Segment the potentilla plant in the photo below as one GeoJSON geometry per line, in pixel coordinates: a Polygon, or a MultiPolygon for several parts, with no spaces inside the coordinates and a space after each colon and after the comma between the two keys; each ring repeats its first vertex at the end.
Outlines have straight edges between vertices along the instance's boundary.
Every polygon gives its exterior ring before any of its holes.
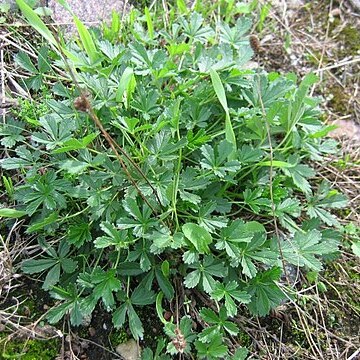
{"type": "MultiPolygon", "coordinates": [[[[57,82],[52,88],[53,99],[46,101],[50,111],[35,122],[9,121],[1,127],[2,144],[9,155],[0,160],[3,171],[10,176],[15,173],[19,181],[8,196],[16,208],[1,209],[1,215],[26,218],[23,227],[26,234],[36,235],[39,251],[32,259],[24,259],[21,266],[23,273],[40,275],[43,285],[58,302],[47,314],[49,323],[56,323],[68,315],[72,325],[77,326],[99,306],[111,313],[115,328],[128,327],[136,340],[145,336],[138,308],[145,306],[154,308],[163,323],[168,342],[158,346],[158,354],[165,348],[168,354],[197,354],[197,358],[244,358],[244,350],[232,347],[230,338],[239,332],[235,318],[247,308],[250,314],[264,316],[285,300],[293,297],[293,289],[286,286],[286,266],[321,272],[323,256],[337,251],[336,231],[329,229],[339,224],[330,210],[345,206],[347,200],[324,182],[315,181],[311,162],[336,151],[336,142],[323,137],[332,129],[320,122],[319,100],[308,96],[308,89],[318,81],[315,75],[307,75],[299,84],[295,76],[248,69],[246,65],[253,55],[249,40],[251,20],[241,16],[233,26],[221,22],[212,27],[196,12],[180,14],[171,24],[158,30],[148,10],[144,18],[132,12],[127,24],[120,24],[115,14],[112,23],[101,32],[91,32],[73,15],[80,37],[66,44],[51,32],[23,0],[16,0],[24,16],[47,39],[49,50],[41,49],[42,79],[57,66],[69,75],[69,79],[57,82]],[[165,318],[164,311],[175,308],[185,288],[200,294],[214,306],[200,305],[197,332],[193,329],[191,315],[185,306],[165,318]]],[[[18,53],[17,64],[34,76],[35,67],[24,53],[18,53]]],[[[143,352],[151,360],[152,350],[143,352]]]]}

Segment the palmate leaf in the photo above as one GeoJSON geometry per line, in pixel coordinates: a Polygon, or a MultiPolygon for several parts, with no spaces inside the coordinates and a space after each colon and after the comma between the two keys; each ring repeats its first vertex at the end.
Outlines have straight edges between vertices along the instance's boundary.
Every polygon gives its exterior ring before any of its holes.
{"type": "Polygon", "coordinates": [[[90,241],[91,241],[92,237],[90,230],[90,226],[89,224],[84,222],[85,223],[80,223],[72,225],[70,225],[68,229],[67,240],[68,243],[73,245],[77,247],[78,248],[82,246],[85,242],[90,241]]]}
{"type": "Polygon", "coordinates": [[[229,173],[234,173],[240,169],[240,163],[236,160],[227,161],[228,158],[231,157],[234,151],[234,148],[232,144],[225,140],[216,147],[216,150],[211,146],[207,144],[202,146],[201,150],[203,157],[200,163],[203,169],[208,169],[212,171],[216,177],[223,178],[229,173]]]}
{"type": "Polygon", "coordinates": [[[221,332],[224,336],[226,332],[233,336],[236,336],[238,332],[238,328],[236,324],[228,320],[227,311],[225,307],[221,307],[217,315],[213,310],[206,308],[201,309],[200,314],[201,318],[210,326],[204,329],[199,335],[198,339],[204,343],[212,341],[213,336],[221,332]]]}
{"type": "Polygon", "coordinates": [[[162,130],[158,133],[155,136],[148,144],[148,148],[154,157],[165,161],[168,160],[173,160],[178,158],[178,154],[179,150],[183,148],[187,143],[187,139],[183,138],[179,141],[173,144],[170,132],[162,130]]]}
{"type": "Polygon", "coordinates": [[[185,245],[184,235],[179,232],[172,235],[169,229],[164,228],[160,231],[156,231],[146,235],[146,238],[152,241],[152,243],[150,247],[150,251],[155,254],[160,254],[168,248],[174,249],[178,249],[185,245]]]}
{"type": "Polygon", "coordinates": [[[319,188],[314,196],[307,196],[308,203],[307,206],[307,214],[312,218],[318,218],[326,224],[330,226],[338,226],[338,221],[335,216],[330,213],[327,209],[337,209],[342,208],[346,206],[348,202],[347,198],[343,195],[334,190],[330,190],[330,185],[327,181],[323,181],[320,185],[319,188]]]}
{"type": "Polygon", "coordinates": [[[311,186],[307,179],[307,178],[315,176],[315,171],[307,165],[299,164],[298,156],[293,155],[289,157],[288,162],[294,166],[287,167],[281,168],[286,175],[291,177],[295,185],[306,194],[311,194],[311,186]]]}
{"type": "Polygon", "coordinates": [[[322,265],[315,255],[319,256],[333,253],[338,250],[336,243],[323,241],[321,232],[317,230],[312,230],[306,233],[296,232],[293,239],[289,239],[281,241],[281,247],[284,259],[294,265],[302,267],[305,266],[312,270],[319,271],[322,269],[322,265]]]}
{"type": "Polygon", "coordinates": [[[105,248],[110,246],[114,246],[118,249],[123,248],[127,248],[129,244],[127,244],[133,240],[128,235],[128,230],[120,230],[116,229],[113,225],[107,222],[102,222],[100,225],[101,230],[105,232],[108,236],[102,236],[97,238],[94,242],[95,248],[105,248]]]}
{"type": "Polygon", "coordinates": [[[259,188],[255,188],[254,191],[249,188],[248,188],[243,192],[244,202],[245,204],[249,206],[254,213],[259,214],[261,210],[268,209],[272,208],[271,207],[271,203],[270,199],[265,198],[261,197],[263,192],[263,189],[259,188]]]}
{"type": "Polygon", "coordinates": [[[212,237],[209,232],[202,227],[196,224],[192,223],[187,223],[182,226],[182,230],[186,238],[187,238],[200,254],[208,253],[209,251],[209,244],[211,244],[213,240],[212,237]]]}
{"type": "Polygon", "coordinates": [[[237,21],[235,26],[230,28],[229,24],[220,24],[220,42],[226,43],[231,45],[235,48],[239,48],[242,46],[250,44],[247,38],[246,40],[245,34],[250,30],[252,23],[250,19],[246,17],[240,17],[237,21]]]}
{"type": "Polygon", "coordinates": [[[15,56],[14,58],[15,64],[19,65],[22,68],[33,74],[37,74],[39,72],[38,71],[27,53],[23,51],[19,51],[15,56]]]}
{"type": "Polygon", "coordinates": [[[0,125],[0,129],[1,143],[4,146],[8,148],[12,148],[19,142],[25,141],[25,137],[21,134],[24,130],[25,124],[21,122],[15,120],[9,119],[6,124],[4,124],[0,125]]]}
{"type": "Polygon", "coordinates": [[[77,326],[81,325],[83,317],[83,314],[81,310],[81,300],[76,287],[74,286],[70,286],[66,289],[60,287],[52,288],[51,295],[57,299],[62,300],[61,304],[54,307],[48,311],[47,316],[49,323],[54,324],[60,321],[65,315],[70,314],[70,321],[72,325],[77,326]]]}
{"type": "Polygon", "coordinates": [[[225,355],[226,355],[228,350],[227,346],[223,343],[223,339],[221,335],[222,334],[215,334],[212,338],[212,339],[211,343],[204,343],[200,341],[195,341],[195,346],[198,352],[198,356],[201,360],[202,358],[209,359],[215,359],[219,358],[223,359],[225,355]]]}
{"type": "Polygon", "coordinates": [[[214,216],[213,213],[218,212],[223,212],[220,208],[218,202],[212,199],[205,204],[199,207],[197,217],[198,224],[205,229],[210,233],[214,233],[218,229],[223,228],[227,226],[228,221],[225,216],[214,216]]]}
{"type": "Polygon", "coordinates": [[[32,136],[32,140],[36,142],[41,144],[45,144],[48,150],[52,150],[61,145],[72,138],[72,134],[76,127],[75,121],[72,119],[68,119],[65,121],[59,116],[55,114],[49,114],[41,117],[39,121],[43,129],[43,132],[34,132],[32,136]]]}
{"type": "Polygon", "coordinates": [[[97,299],[101,298],[105,306],[109,309],[113,307],[115,303],[115,298],[114,300],[113,292],[118,292],[121,288],[121,284],[120,280],[116,278],[116,270],[113,269],[105,272],[98,268],[91,278],[91,282],[96,285],[93,290],[93,296],[97,299]]]}
{"type": "Polygon", "coordinates": [[[145,203],[144,203],[139,206],[137,200],[127,196],[123,203],[124,208],[131,217],[120,217],[117,221],[117,225],[119,229],[133,229],[134,235],[138,236],[142,236],[148,232],[153,226],[157,225],[157,220],[152,218],[152,211],[150,207],[145,203]]]}
{"type": "Polygon", "coordinates": [[[126,320],[126,316],[128,317],[129,325],[130,330],[133,336],[137,340],[142,339],[144,335],[144,329],[141,321],[133,306],[133,305],[147,305],[153,303],[155,300],[155,295],[153,291],[145,289],[141,284],[132,292],[130,299],[129,299],[119,307],[116,310],[113,314],[112,320],[115,328],[120,328],[124,326],[126,320]]]}
{"type": "Polygon", "coordinates": [[[50,170],[43,175],[35,177],[32,184],[24,187],[25,192],[22,197],[22,202],[27,205],[26,210],[29,215],[33,215],[38,209],[42,205],[49,210],[61,209],[66,207],[66,199],[63,193],[71,188],[70,183],[66,180],[62,179],[58,179],[56,174],[54,171],[50,170]]]}
{"type": "Polygon", "coordinates": [[[251,146],[247,145],[243,145],[239,151],[238,152],[239,154],[238,159],[241,164],[247,164],[259,161],[263,155],[264,154],[262,150],[258,148],[252,148],[251,146]]]}
{"type": "Polygon", "coordinates": [[[280,278],[281,274],[281,269],[276,267],[271,269],[264,272],[258,273],[255,278],[251,280],[249,284],[245,289],[251,296],[251,302],[247,305],[252,314],[256,315],[263,316],[267,315],[271,309],[279,305],[286,297],[282,290],[278,286],[276,283],[280,278]]]}
{"type": "Polygon", "coordinates": [[[265,230],[260,223],[253,222],[253,224],[249,223],[244,223],[242,220],[238,219],[233,221],[226,227],[221,230],[220,234],[220,238],[215,245],[216,249],[221,250],[225,250],[227,254],[234,262],[238,264],[241,256],[241,249],[238,245],[242,242],[247,243],[251,241],[254,235],[254,233],[259,231],[261,232],[265,231],[265,230]]]}
{"type": "Polygon", "coordinates": [[[70,249],[69,245],[64,241],[62,241],[57,252],[51,246],[47,246],[46,252],[48,253],[50,257],[46,257],[39,259],[32,259],[24,260],[21,265],[24,272],[31,274],[43,272],[45,270],[49,270],[46,276],[42,287],[48,290],[54,285],[58,283],[60,278],[61,270],[66,273],[71,273],[75,271],[77,264],[77,262],[68,257],[67,257],[70,249]]]}
{"type": "Polygon", "coordinates": [[[216,283],[214,277],[225,277],[227,274],[227,270],[223,263],[215,260],[213,256],[206,256],[202,262],[196,262],[189,265],[189,268],[195,269],[186,276],[184,282],[185,286],[189,288],[194,288],[200,283],[205,292],[209,294],[213,291],[216,283]]]}
{"type": "Polygon", "coordinates": [[[235,303],[235,300],[241,303],[246,304],[250,302],[250,295],[246,291],[242,291],[238,289],[238,285],[236,281],[232,281],[225,284],[225,285],[221,283],[217,282],[214,290],[212,291],[211,296],[214,300],[220,301],[220,300],[224,299],[226,311],[228,316],[231,317],[236,315],[238,309],[235,303]]]}
{"type": "Polygon", "coordinates": [[[189,22],[183,17],[180,18],[180,23],[184,31],[184,34],[188,36],[190,38],[199,41],[203,41],[211,37],[214,33],[214,31],[208,26],[203,26],[203,18],[199,13],[195,12],[193,12],[189,22]]]}

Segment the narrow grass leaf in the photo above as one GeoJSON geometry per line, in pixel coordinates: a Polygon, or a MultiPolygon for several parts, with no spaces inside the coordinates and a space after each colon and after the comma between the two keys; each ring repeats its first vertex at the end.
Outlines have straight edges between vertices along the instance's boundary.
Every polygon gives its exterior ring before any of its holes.
{"type": "Polygon", "coordinates": [[[35,28],[50,44],[56,47],[57,47],[57,43],[54,37],[48,28],[38,15],[33,10],[29,5],[28,6],[24,0],[16,0],[16,2],[21,11],[31,26],[35,28]]]}
{"type": "Polygon", "coordinates": [[[90,33],[86,27],[80,20],[77,16],[73,15],[73,18],[80,37],[83,46],[92,63],[94,63],[98,60],[99,56],[94,42],[92,38],[90,33]]]}
{"type": "Polygon", "coordinates": [[[296,165],[292,164],[282,161],[275,160],[271,161],[263,161],[257,164],[260,166],[267,166],[283,168],[291,168],[295,166],[296,165]]]}
{"type": "Polygon", "coordinates": [[[148,8],[146,6],[145,8],[145,16],[147,24],[148,33],[151,40],[154,38],[154,30],[152,21],[151,16],[151,15],[148,8]]]}
{"type": "Polygon", "coordinates": [[[27,213],[24,211],[17,210],[8,208],[1,208],[0,211],[0,217],[9,218],[19,218],[25,216],[27,213]]]}
{"type": "Polygon", "coordinates": [[[229,162],[236,159],[236,152],[237,150],[235,133],[234,132],[230,118],[229,110],[226,97],[225,91],[219,75],[214,69],[210,69],[210,74],[212,82],[213,87],[218,98],[224,110],[226,115],[225,124],[225,137],[227,141],[233,145],[233,150],[228,157],[229,162]]]}
{"type": "Polygon", "coordinates": [[[116,100],[117,102],[121,102],[125,91],[128,87],[133,76],[133,69],[128,67],[124,70],[124,71],[120,79],[120,80],[116,95],[116,100]]]}

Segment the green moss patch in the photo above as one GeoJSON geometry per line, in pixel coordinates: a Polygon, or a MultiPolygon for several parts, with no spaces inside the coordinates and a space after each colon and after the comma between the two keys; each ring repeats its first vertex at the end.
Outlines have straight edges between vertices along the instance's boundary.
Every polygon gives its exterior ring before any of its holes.
{"type": "Polygon", "coordinates": [[[7,334],[3,333],[0,333],[0,359],[10,359],[33,360],[52,360],[56,358],[59,353],[59,349],[60,345],[58,339],[44,340],[33,340],[33,339],[25,341],[19,340],[13,340],[7,341],[7,334]]]}

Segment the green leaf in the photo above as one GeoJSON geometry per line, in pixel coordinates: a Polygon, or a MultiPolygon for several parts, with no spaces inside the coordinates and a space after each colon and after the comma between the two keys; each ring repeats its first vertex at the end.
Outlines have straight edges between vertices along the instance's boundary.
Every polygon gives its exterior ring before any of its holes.
{"type": "Polygon", "coordinates": [[[271,308],[274,308],[279,305],[281,301],[285,299],[285,295],[275,282],[280,279],[281,273],[281,269],[276,267],[271,269],[264,272],[258,273],[255,278],[250,281],[249,285],[245,288],[247,292],[251,295],[251,302],[247,305],[252,314],[261,316],[265,316],[270,312],[271,308]]]}
{"type": "Polygon", "coordinates": [[[293,239],[290,238],[281,242],[282,253],[285,260],[296,266],[305,267],[319,272],[322,268],[321,262],[314,255],[324,255],[333,253],[338,250],[336,244],[328,243],[326,241],[322,241],[322,236],[320,231],[316,230],[312,230],[304,234],[300,231],[296,232],[293,239]]]}
{"type": "Polygon", "coordinates": [[[197,286],[200,281],[201,277],[201,272],[197,270],[196,271],[190,272],[186,277],[184,281],[184,285],[188,288],[193,288],[197,286]]]}
{"type": "Polygon", "coordinates": [[[128,67],[126,67],[120,79],[118,88],[116,94],[116,100],[117,102],[121,102],[123,98],[125,91],[127,91],[132,78],[134,77],[134,73],[132,68],[128,67]]]}
{"type": "Polygon", "coordinates": [[[57,47],[57,43],[54,37],[48,28],[45,24],[36,13],[32,10],[30,6],[28,6],[24,0],[16,0],[16,2],[20,9],[23,14],[31,26],[33,26],[50,44],[56,47],[57,47]]]}
{"type": "Polygon", "coordinates": [[[223,342],[222,336],[219,334],[217,334],[213,336],[210,344],[205,344],[200,341],[195,341],[195,346],[198,352],[198,357],[207,359],[222,358],[227,354],[228,349],[227,347],[223,342]]]}
{"type": "Polygon", "coordinates": [[[49,215],[49,216],[45,218],[40,221],[36,222],[27,228],[26,233],[31,233],[39,230],[44,228],[44,227],[52,224],[58,220],[58,212],[54,212],[49,215]]]}
{"type": "Polygon", "coordinates": [[[78,248],[82,246],[85,242],[90,241],[91,241],[92,237],[90,230],[90,226],[89,224],[84,222],[85,223],[73,224],[75,225],[70,225],[68,229],[67,240],[68,243],[73,245],[77,247],[78,248]]]}
{"type": "Polygon", "coordinates": [[[77,150],[84,149],[96,138],[98,134],[96,133],[92,133],[88,135],[81,139],[70,139],[66,141],[63,142],[61,147],[56,149],[51,152],[54,154],[58,154],[72,151],[77,150]]]}
{"type": "Polygon", "coordinates": [[[232,281],[225,284],[217,283],[215,288],[211,295],[212,298],[218,301],[222,300],[224,298],[225,302],[225,306],[228,316],[233,316],[237,314],[237,307],[234,301],[235,300],[241,303],[245,304],[250,302],[250,295],[246,291],[242,291],[238,290],[238,285],[236,281],[232,281]]]}
{"type": "Polygon", "coordinates": [[[142,339],[143,339],[144,333],[144,329],[142,325],[142,323],[139,317],[134,309],[131,304],[130,304],[128,308],[129,326],[131,332],[135,340],[142,339]]]}
{"type": "Polygon", "coordinates": [[[240,348],[237,348],[232,358],[232,360],[246,360],[247,356],[248,356],[248,352],[247,348],[242,347],[238,347],[240,348]]]}
{"type": "Polygon", "coordinates": [[[73,15],[73,19],[76,27],[78,31],[82,44],[86,52],[90,59],[91,63],[96,63],[99,59],[99,55],[96,49],[96,47],[91,35],[87,28],[80,20],[77,16],[73,15]]]}
{"type": "Polygon", "coordinates": [[[38,259],[36,260],[34,259],[24,260],[21,265],[22,269],[25,273],[31,274],[38,273],[50,268],[58,263],[58,260],[53,258],[46,258],[42,259],[38,259]]]}
{"type": "Polygon", "coordinates": [[[228,141],[224,140],[217,146],[215,152],[213,147],[207,144],[201,147],[201,151],[204,158],[200,161],[202,168],[212,170],[216,176],[220,178],[224,178],[228,173],[234,173],[240,169],[240,164],[237,160],[227,161],[225,160],[232,154],[233,150],[233,146],[228,141]]]}
{"type": "Polygon", "coordinates": [[[131,297],[130,299],[132,304],[142,306],[152,304],[155,302],[155,293],[151,290],[149,290],[144,287],[143,287],[141,283],[140,285],[136,287],[134,291],[132,292],[131,297]]]}
{"type": "Polygon", "coordinates": [[[25,211],[15,210],[17,209],[4,208],[0,208],[0,217],[9,218],[19,218],[25,216],[27,213],[25,211]]]}
{"type": "Polygon", "coordinates": [[[358,257],[360,257],[360,242],[354,242],[351,246],[351,248],[354,254],[358,257]]]}
{"type": "Polygon", "coordinates": [[[52,288],[52,286],[58,283],[60,277],[60,273],[61,267],[59,263],[58,263],[54,266],[53,266],[47,274],[42,287],[43,289],[48,290],[52,288]]]}
{"type": "Polygon", "coordinates": [[[148,31],[149,37],[152,40],[154,37],[154,30],[152,21],[150,12],[149,11],[148,7],[145,6],[144,13],[145,11],[145,17],[147,24],[148,31]]]}
{"type": "Polygon", "coordinates": [[[192,223],[187,223],[182,226],[182,230],[185,236],[195,247],[198,252],[202,254],[210,252],[209,251],[209,247],[208,245],[212,243],[212,236],[202,227],[196,224],[192,223]]]}
{"type": "Polygon", "coordinates": [[[112,269],[106,272],[101,271],[97,273],[93,276],[92,281],[97,284],[93,291],[93,294],[97,299],[102,298],[104,304],[107,308],[111,308],[115,304],[115,300],[112,292],[116,292],[121,289],[121,282],[115,276],[115,270],[112,269]]]}
{"type": "Polygon", "coordinates": [[[144,271],[141,269],[139,264],[134,262],[123,262],[118,265],[117,269],[121,275],[126,276],[136,276],[142,274],[144,271]]]}
{"type": "Polygon", "coordinates": [[[19,51],[16,55],[14,59],[16,64],[20,66],[22,68],[33,74],[37,74],[39,72],[38,71],[31,60],[29,56],[26,52],[22,51],[19,51]]]}
{"type": "Polygon", "coordinates": [[[168,278],[164,276],[163,272],[156,269],[155,273],[158,284],[160,288],[163,292],[167,299],[170,300],[173,298],[175,293],[172,285],[168,279],[168,278]]]}
{"type": "Polygon", "coordinates": [[[230,118],[229,110],[226,97],[225,91],[219,75],[215,70],[211,68],[210,71],[210,75],[212,82],[213,87],[218,98],[225,112],[226,117],[225,120],[225,137],[228,142],[233,145],[233,150],[228,157],[228,161],[235,160],[236,156],[237,147],[235,134],[233,128],[230,118]]]}

